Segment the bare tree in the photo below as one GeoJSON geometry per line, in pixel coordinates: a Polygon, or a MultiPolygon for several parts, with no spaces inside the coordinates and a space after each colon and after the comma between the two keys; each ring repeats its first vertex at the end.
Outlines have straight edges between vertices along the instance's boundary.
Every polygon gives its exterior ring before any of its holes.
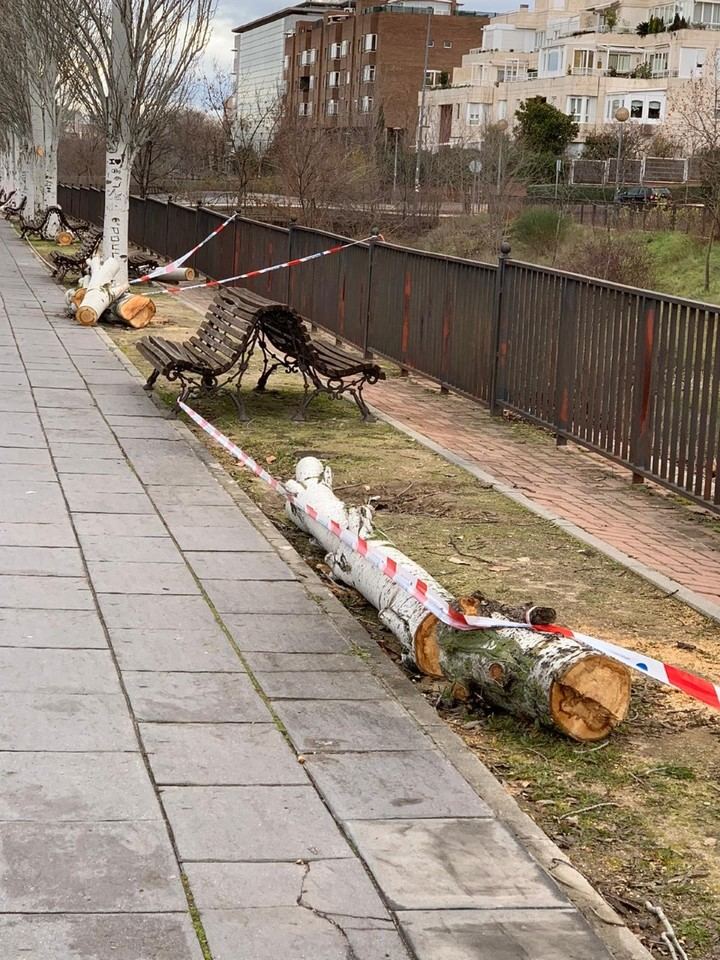
{"type": "Polygon", "coordinates": [[[169,106],[181,102],[186,95],[192,71],[208,40],[210,20],[217,0],[65,0],[62,18],[64,31],[76,37],[76,77],[82,80],[76,84],[76,99],[80,107],[106,132],[106,151],[104,256],[123,260],[122,275],[127,279],[128,226],[131,170],[138,152],[153,136],[169,106]]]}
{"type": "Polygon", "coordinates": [[[703,187],[705,208],[710,215],[710,226],[706,245],[704,289],[708,292],[710,288],[710,266],[713,244],[720,227],[720,75],[720,53],[716,51],[708,56],[700,73],[684,82],[681,89],[675,94],[670,104],[675,121],[675,133],[684,143],[688,151],[693,157],[693,162],[703,187]]]}

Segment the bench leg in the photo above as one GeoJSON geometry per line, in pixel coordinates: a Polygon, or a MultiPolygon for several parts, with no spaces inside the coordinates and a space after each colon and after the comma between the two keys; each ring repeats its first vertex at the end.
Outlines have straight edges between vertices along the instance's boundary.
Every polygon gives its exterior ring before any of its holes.
{"type": "Polygon", "coordinates": [[[367,406],[362,395],[362,388],[352,390],[351,392],[356,404],[362,413],[363,421],[367,423],[373,423],[377,422],[377,418],[373,415],[367,406]]]}
{"type": "Polygon", "coordinates": [[[144,390],[148,392],[152,392],[154,385],[158,378],[160,370],[156,369],[152,371],[143,387],[144,390]]]}
{"type": "Polygon", "coordinates": [[[304,397],[298,409],[292,419],[296,422],[304,422],[306,418],[305,414],[310,403],[320,391],[318,388],[311,391],[306,383],[304,397]]]}
{"type": "Polygon", "coordinates": [[[231,393],[232,399],[236,407],[239,421],[244,422],[248,422],[250,419],[246,411],[244,400],[240,388],[239,383],[231,393]]]}
{"type": "Polygon", "coordinates": [[[268,379],[281,365],[280,363],[276,363],[271,366],[266,365],[254,389],[258,393],[264,392],[268,379]]]}

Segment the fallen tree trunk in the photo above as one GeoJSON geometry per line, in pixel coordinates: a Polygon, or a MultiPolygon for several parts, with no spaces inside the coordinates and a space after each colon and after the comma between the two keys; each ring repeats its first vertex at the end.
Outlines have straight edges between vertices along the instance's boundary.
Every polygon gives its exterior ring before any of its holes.
{"type": "Polygon", "coordinates": [[[75,236],[71,231],[64,228],[59,228],[53,238],[56,245],[63,247],[72,245],[75,241],[75,236]]]}
{"type": "Polygon", "coordinates": [[[190,281],[194,280],[197,274],[193,267],[182,267],[153,278],[155,282],[164,283],[176,283],[184,281],[190,281]]]}
{"type": "MultiPolygon", "coordinates": [[[[630,681],[629,671],[621,664],[583,646],[573,639],[526,628],[505,628],[462,631],[443,624],[418,601],[310,517],[289,503],[286,510],[292,521],[324,547],[333,577],[359,591],[378,611],[380,621],[400,640],[404,662],[431,676],[447,678],[463,696],[475,688],[487,702],[516,715],[549,725],[580,741],[603,739],[625,716],[629,707],[630,681]]],[[[422,568],[389,542],[379,537],[373,529],[373,510],[369,507],[349,508],[332,493],[332,472],[316,459],[308,456],[297,463],[295,479],[286,484],[288,490],[322,515],[354,530],[411,574],[424,580],[430,590],[465,612],[521,621],[529,611],[531,622],[546,624],[554,618],[554,611],[537,607],[509,608],[476,594],[457,601],[422,568]]]]}
{"type": "Polygon", "coordinates": [[[110,320],[130,326],[136,329],[144,328],[150,323],[156,311],[155,302],[149,297],[142,295],[126,292],[112,303],[108,312],[110,320]]]}
{"type": "Polygon", "coordinates": [[[118,258],[110,258],[102,262],[99,257],[93,257],[90,262],[89,281],[83,299],[76,312],[76,320],[83,325],[93,325],[97,323],[101,315],[107,310],[111,303],[127,290],[127,282],[122,277],[119,283],[115,282],[118,275],[124,271],[124,265],[118,258]]]}

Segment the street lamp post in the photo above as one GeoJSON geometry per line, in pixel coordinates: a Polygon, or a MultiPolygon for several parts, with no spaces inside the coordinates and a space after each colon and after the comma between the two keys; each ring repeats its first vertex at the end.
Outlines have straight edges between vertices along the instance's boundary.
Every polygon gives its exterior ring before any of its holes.
{"type": "Polygon", "coordinates": [[[434,7],[427,7],[427,23],[425,49],[424,64],[421,91],[421,99],[418,117],[416,144],[416,157],[414,187],[416,195],[420,190],[421,145],[425,121],[425,113],[427,78],[429,59],[429,53],[431,36],[432,16],[434,11],[434,7]]]}
{"type": "Polygon", "coordinates": [[[629,119],[630,115],[629,111],[623,105],[614,112],[614,117],[618,124],[618,148],[616,162],[616,196],[620,187],[620,173],[622,158],[623,134],[623,125],[629,119]]]}

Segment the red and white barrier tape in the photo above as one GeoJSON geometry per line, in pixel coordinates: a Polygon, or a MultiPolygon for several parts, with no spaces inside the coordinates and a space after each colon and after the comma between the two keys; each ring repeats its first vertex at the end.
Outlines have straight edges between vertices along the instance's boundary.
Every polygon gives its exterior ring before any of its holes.
{"type": "Polygon", "coordinates": [[[337,253],[354,246],[368,242],[377,237],[367,237],[362,239],[338,245],[316,253],[288,261],[219,280],[212,280],[200,283],[181,286],[168,286],[157,292],[164,293],[178,293],[205,288],[214,288],[229,283],[241,280],[255,278],[276,271],[294,267],[301,264],[337,253]]]}
{"type": "Polygon", "coordinates": [[[137,284],[149,281],[167,274],[179,268],[201,248],[225,229],[229,224],[235,220],[238,214],[234,213],[216,228],[211,233],[188,252],[170,263],[157,268],[147,275],[131,280],[129,284],[137,284]]]}
{"type": "Polygon", "coordinates": [[[252,458],[184,402],[179,401],[178,405],[195,423],[248,469],[310,518],[322,526],[404,590],[443,623],[459,630],[521,628],[571,638],[620,662],[642,674],[666,685],[673,687],[720,711],[720,685],[677,667],[613,644],[559,625],[534,625],[513,621],[464,614],[451,608],[445,599],[434,593],[425,582],[417,578],[382,551],[346,527],[321,515],[312,507],[304,502],[302,497],[291,494],[282,483],[271,475],[252,458]]]}

